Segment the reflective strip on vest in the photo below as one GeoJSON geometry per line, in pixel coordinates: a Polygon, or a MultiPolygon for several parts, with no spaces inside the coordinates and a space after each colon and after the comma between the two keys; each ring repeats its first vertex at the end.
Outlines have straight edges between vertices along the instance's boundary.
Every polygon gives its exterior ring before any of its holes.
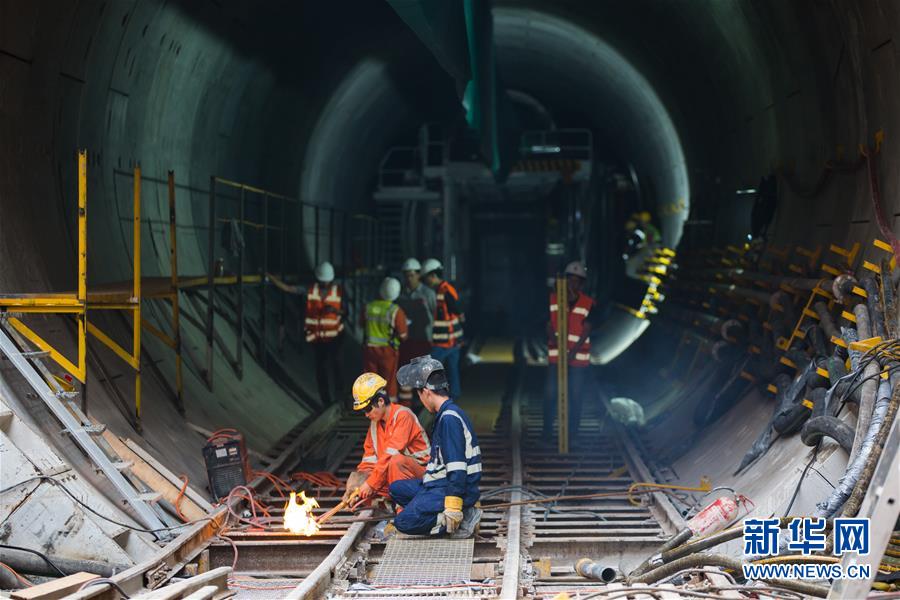
{"type": "MultiPolygon", "coordinates": [[[[581,344],[576,347],[584,330],[584,321],[589,316],[593,301],[588,295],[580,294],[574,305],[569,311],[569,330],[567,334],[566,350],[568,354],[575,350],[569,361],[572,366],[588,366],[590,359],[590,337],[586,337],[581,344]]],[[[556,335],[551,335],[548,341],[548,356],[550,364],[554,364],[558,361],[560,354],[557,345],[556,335]]],[[[560,309],[554,293],[550,297],[549,309],[551,316],[551,328],[556,332],[557,324],[557,316],[560,309]]]]}
{"type": "Polygon", "coordinates": [[[371,463],[377,463],[377,457],[373,455],[368,455],[370,456],[365,456],[362,458],[362,462],[371,463]]]}
{"type": "Polygon", "coordinates": [[[462,327],[459,319],[459,315],[450,313],[449,308],[446,302],[446,291],[451,285],[446,282],[442,282],[437,290],[436,297],[437,304],[434,318],[432,338],[433,343],[438,346],[451,347],[455,345],[455,341],[463,335],[462,327]]]}
{"type": "Polygon", "coordinates": [[[397,347],[399,340],[394,335],[394,323],[400,307],[391,301],[383,300],[375,300],[366,305],[365,313],[366,317],[366,329],[367,347],[397,347]]]}
{"type": "Polygon", "coordinates": [[[342,309],[342,299],[340,289],[337,284],[330,284],[327,294],[323,299],[322,289],[317,282],[311,289],[307,295],[306,316],[305,320],[306,338],[307,342],[336,338],[344,329],[343,319],[340,313],[342,309]],[[330,311],[337,311],[337,315],[330,311]],[[331,310],[326,312],[326,308],[331,310]]]}

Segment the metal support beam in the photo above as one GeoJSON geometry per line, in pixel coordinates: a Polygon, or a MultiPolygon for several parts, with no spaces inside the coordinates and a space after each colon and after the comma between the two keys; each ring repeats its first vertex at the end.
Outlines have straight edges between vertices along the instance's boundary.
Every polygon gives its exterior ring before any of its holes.
{"type": "Polygon", "coordinates": [[[560,454],[567,454],[569,450],[568,403],[568,313],[567,282],[565,277],[557,277],[556,283],[557,327],[557,346],[558,350],[557,363],[557,409],[558,431],[558,450],[560,454]]]}
{"type": "Polygon", "coordinates": [[[132,300],[135,304],[132,313],[132,356],[134,360],[135,414],[138,432],[141,432],[141,415],[142,409],[141,400],[141,331],[142,327],[141,314],[141,166],[136,166],[134,170],[133,185],[133,285],[132,300]]]}
{"type": "Polygon", "coordinates": [[[208,275],[208,296],[206,318],[206,366],[205,371],[207,387],[211,392],[213,388],[214,345],[215,287],[215,272],[216,268],[215,253],[216,211],[216,176],[210,176],[209,215],[208,257],[209,266],[208,275]]]}
{"type": "Polygon", "coordinates": [[[244,283],[244,249],[246,237],[246,230],[244,225],[245,209],[245,190],[241,187],[239,197],[239,218],[241,238],[241,242],[238,246],[237,298],[236,309],[236,345],[235,354],[236,372],[239,380],[243,379],[243,342],[244,326],[243,305],[244,295],[243,291],[244,283]]]}
{"type": "MultiPolygon", "coordinates": [[[[257,353],[257,359],[265,371],[267,364],[268,332],[267,313],[267,288],[266,277],[269,271],[269,223],[270,219],[269,212],[269,196],[266,192],[263,196],[263,220],[264,224],[263,233],[263,253],[262,251],[263,264],[262,273],[263,277],[263,281],[260,287],[260,332],[257,353]]],[[[282,238],[287,227],[287,223],[283,221],[281,231],[282,238]]]]}
{"type": "Polygon", "coordinates": [[[172,294],[171,298],[173,339],[174,343],[176,374],[176,393],[177,407],[180,414],[184,415],[185,411],[183,393],[183,372],[180,324],[180,313],[178,281],[178,268],[176,215],[174,171],[169,170],[167,179],[170,237],[170,271],[172,294]]]}

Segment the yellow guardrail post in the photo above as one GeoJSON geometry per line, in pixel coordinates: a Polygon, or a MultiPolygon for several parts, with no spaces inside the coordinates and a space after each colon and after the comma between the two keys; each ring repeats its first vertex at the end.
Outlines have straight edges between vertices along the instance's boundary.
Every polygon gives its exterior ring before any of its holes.
{"type": "Polygon", "coordinates": [[[77,214],[78,236],[78,266],[77,299],[81,307],[81,312],[76,315],[77,325],[77,368],[73,374],[82,384],[82,411],[87,413],[86,353],[87,343],[86,337],[87,333],[87,152],[85,148],[78,152],[78,210],[77,214]]]}
{"type": "Polygon", "coordinates": [[[558,453],[565,454],[569,452],[568,407],[568,325],[567,320],[568,314],[567,283],[565,278],[558,276],[556,281],[557,301],[557,346],[558,350],[557,371],[557,400],[558,438],[558,453]]]}
{"type": "Polygon", "coordinates": [[[182,355],[180,328],[180,315],[178,273],[176,216],[175,193],[175,184],[174,171],[169,170],[167,175],[170,243],[170,279],[171,283],[172,323],[176,371],[176,384],[177,406],[180,413],[184,414],[182,355]]]}

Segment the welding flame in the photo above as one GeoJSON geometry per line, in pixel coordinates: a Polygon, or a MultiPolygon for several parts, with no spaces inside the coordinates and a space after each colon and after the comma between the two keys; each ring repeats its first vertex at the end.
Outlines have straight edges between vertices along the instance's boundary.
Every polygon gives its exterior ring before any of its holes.
{"type": "Polygon", "coordinates": [[[318,525],[312,514],[313,509],[319,506],[315,498],[307,498],[302,490],[298,504],[296,492],[291,492],[289,500],[285,507],[284,520],[284,528],[289,530],[295,534],[302,534],[308,536],[314,535],[319,529],[318,525]]]}

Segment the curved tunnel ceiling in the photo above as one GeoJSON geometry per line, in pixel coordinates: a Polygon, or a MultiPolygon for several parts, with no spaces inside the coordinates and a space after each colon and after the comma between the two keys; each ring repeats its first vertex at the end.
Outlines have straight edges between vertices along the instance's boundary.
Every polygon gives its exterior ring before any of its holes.
{"type": "Polygon", "coordinates": [[[495,10],[494,27],[500,73],[510,87],[525,90],[548,106],[551,113],[567,115],[567,126],[588,127],[595,132],[595,145],[600,146],[600,155],[618,158],[627,163],[633,163],[642,176],[652,181],[657,205],[681,206],[678,210],[666,212],[662,220],[664,244],[675,247],[681,236],[681,226],[688,213],[690,190],[687,167],[678,134],[667,110],[646,78],[611,46],[590,32],[565,19],[535,10],[503,7],[495,10]],[[579,125],[578,117],[586,120],[579,125]]]}
{"type": "MultiPolygon", "coordinates": [[[[58,257],[72,252],[73,149],[90,148],[91,233],[97,241],[89,275],[92,281],[124,280],[130,270],[127,184],[117,171],[141,161],[147,174],[161,176],[171,167],[186,187],[178,218],[186,230],[180,248],[187,272],[203,272],[207,264],[205,242],[189,225],[205,223],[204,190],[211,172],[253,182],[324,204],[364,207],[382,152],[427,120],[451,120],[460,109],[454,84],[386,3],[264,3],[259,6],[226,3],[208,10],[188,2],[68,3],[53,11],[41,3],[3,4],[0,67],[6,89],[1,99],[3,152],[1,252],[22,268],[0,271],[0,284],[10,289],[64,289],[71,286],[71,271],[58,257]],[[37,239],[44,241],[36,253],[21,253],[37,239]],[[344,18],[351,5],[356,19],[344,18]]],[[[602,140],[653,180],[656,196],[663,205],[684,198],[704,210],[715,227],[686,229],[685,237],[721,245],[745,237],[749,224],[749,198],[735,198],[733,190],[753,184],[777,164],[789,164],[800,182],[814,182],[826,158],[871,140],[875,129],[887,130],[882,156],[896,156],[900,88],[896,33],[900,15],[894,2],[811,4],[799,2],[597,2],[508,0],[495,7],[498,53],[506,83],[547,107],[559,127],[592,124],[602,140]]],[[[788,190],[773,231],[774,238],[839,243],[876,234],[864,180],[840,177],[817,203],[816,220],[788,190]]],[[[147,275],[165,272],[168,242],[163,228],[147,224],[144,257],[147,275]]],[[[152,223],[166,219],[162,188],[147,189],[146,215],[152,223]]],[[[679,240],[683,209],[664,230],[671,246],[679,240]]],[[[883,187],[884,198],[897,198],[897,177],[887,177],[883,187]]]]}

